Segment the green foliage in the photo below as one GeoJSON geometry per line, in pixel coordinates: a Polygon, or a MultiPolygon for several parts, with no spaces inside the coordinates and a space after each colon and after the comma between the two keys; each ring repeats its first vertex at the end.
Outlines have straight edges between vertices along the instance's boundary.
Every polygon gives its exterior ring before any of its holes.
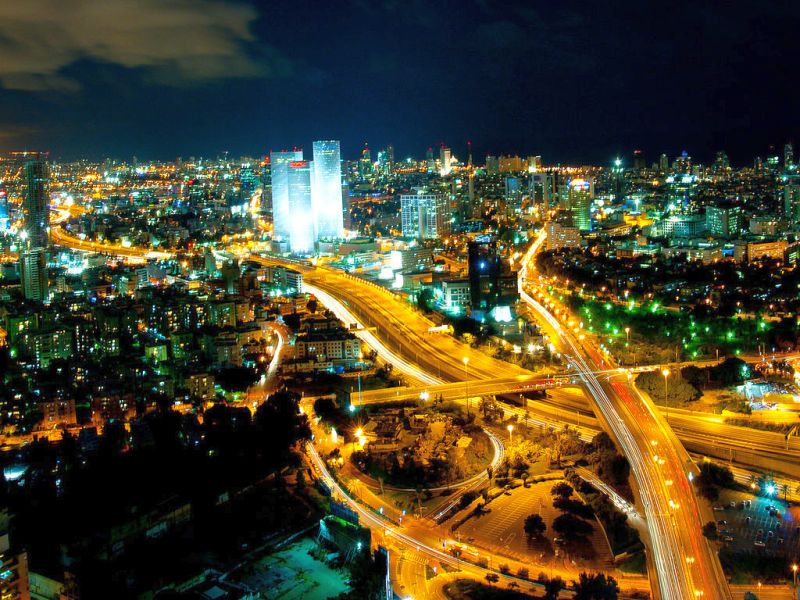
{"type": "Polygon", "coordinates": [[[714,540],[718,540],[718,532],[716,522],[710,521],[703,525],[702,531],[703,535],[709,539],[714,540]]]}
{"type": "Polygon", "coordinates": [[[524,525],[524,532],[529,539],[537,538],[542,536],[546,530],[546,525],[540,514],[531,514],[525,518],[524,525]]]}
{"type": "Polygon", "coordinates": [[[574,490],[568,483],[564,482],[557,482],[551,489],[551,494],[555,497],[568,498],[572,496],[574,490]]]}
{"type": "Polygon", "coordinates": [[[594,514],[591,508],[580,501],[575,499],[561,496],[556,496],[553,501],[553,507],[565,513],[569,513],[585,519],[590,519],[594,518],[594,514]]]}
{"type": "Polygon", "coordinates": [[[593,526],[586,521],[569,513],[565,513],[555,518],[552,525],[552,529],[569,541],[574,541],[579,539],[588,537],[594,530],[593,526]]]}
{"type": "Polygon", "coordinates": [[[577,600],[617,600],[619,593],[619,587],[615,579],[602,573],[596,574],[588,574],[584,572],[579,575],[578,581],[573,582],[573,588],[575,592],[574,598],[577,600]]]}
{"type": "Polygon", "coordinates": [[[700,393],[694,386],[689,383],[679,374],[673,373],[668,376],[666,384],[663,375],[658,371],[647,372],[639,373],[636,379],[636,385],[644,392],[645,392],[658,404],[664,405],[666,401],[671,406],[677,406],[695,400],[700,397],[700,393]],[[665,399],[665,390],[667,394],[665,399]]]}
{"type": "Polygon", "coordinates": [[[695,480],[701,495],[713,502],[719,498],[719,487],[735,488],[736,484],[732,472],[728,467],[706,462],[701,465],[700,473],[695,480]]]}

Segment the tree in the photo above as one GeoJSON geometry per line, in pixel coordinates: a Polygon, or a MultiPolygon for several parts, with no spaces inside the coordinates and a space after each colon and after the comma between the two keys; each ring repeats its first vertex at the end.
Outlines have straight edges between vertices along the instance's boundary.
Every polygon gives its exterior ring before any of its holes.
{"type": "Polygon", "coordinates": [[[667,402],[672,406],[685,403],[696,399],[700,396],[700,392],[683,378],[679,373],[672,373],[668,378],[666,386],[661,371],[641,372],[636,379],[636,384],[640,389],[648,394],[657,404],[665,404],[665,388],[668,395],[666,398],[667,402]]]}
{"type": "Polygon", "coordinates": [[[573,489],[570,485],[565,482],[557,482],[551,489],[551,494],[555,497],[569,498],[573,493],[573,489]]]}
{"type": "Polygon", "coordinates": [[[529,539],[540,538],[546,530],[546,525],[540,514],[531,514],[525,518],[524,525],[524,529],[525,533],[529,539]]]}
{"type": "Polygon", "coordinates": [[[552,529],[563,536],[570,541],[574,541],[580,538],[588,537],[594,530],[591,524],[569,513],[557,516],[552,525],[552,529]]]}
{"type": "Polygon", "coordinates": [[[423,312],[427,313],[431,312],[435,301],[433,289],[429,288],[425,288],[420,291],[417,297],[417,302],[418,306],[423,312]]]}
{"type": "Polygon", "coordinates": [[[712,377],[722,386],[725,387],[740,383],[749,375],[749,369],[746,362],[738,358],[730,357],[725,359],[722,363],[711,368],[712,377]]]}
{"type": "Polygon", "coordinates": [[[704,525],[702,529],[703,535],[709,539],[714,540],[718,539],[718,535],[717,526],[713,521],[709,521],[704,525]]]}
{"type": "Polygon", "coordinates": [[[601,573],[597,574],[588,574],[584,572],[579,575],[579,580],[573,583],[573,587],[575,591],[574,599],[578,600],[617,600],[619,592],[619,587],[614,578],[601,573]]]}
{"type": "Polygon", "coordinates": [[[258,407],[255,414],[254,423],[259,434],[260,444],[265,459],[272,462],[278,461],[285,456],[293,445],[302,440],[307,440],[311,438],[311,432],[306,415],[301,413],[299,409],[300,394],[287,391],[281,391],[274,394],[258,407]]]}
{"type": "Polygon", "coordinates": [[[566,588],[566,582],[561,577],[549,578],[544,582],[545,600],[555,600],[558,598],[560,591],[566,588]]]}

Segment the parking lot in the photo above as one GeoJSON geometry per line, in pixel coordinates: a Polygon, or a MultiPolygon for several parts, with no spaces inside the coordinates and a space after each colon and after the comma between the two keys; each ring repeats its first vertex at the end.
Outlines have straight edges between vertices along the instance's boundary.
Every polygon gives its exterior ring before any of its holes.
{"type": "Polygon", "coordinates": [[[800,507],[788,507],[787,503],[777,498],[767,498],[739,492],[723,491],[719,502],[715,503],[714,515],[723,543],[731,549],[765,555],[793,559],[800,554],[800,507]],[[743,506],[743,501],[750,501],[750,506],[743,506]],[[730,502],[735,503],[735,508],[731,508],[730,502]]]}
{"type": "MultiPolygon", "coordinates": [[[[489,546],[509,556],[523,560],[538,552],[529,548],[523,527],[525,518],[532,513],[541,514],[547,526],[546,536],[551,542],[557,536],[551,529],[553,520],[562,512],[552,507],[552,496],[550,491],[556,481],[548,481],[534,484],[527,488],[519,487],[511,491],[509,495],[502,495],[488,505],[490,512],[467,521],[458,531],[461,540],[473,540],[476,545],[489,546]]],[[[610,551],[598,523],[592,519],[594,530],[589,539],[597,554],[596,565],[608,565],[613,563],[610,551]]]]}

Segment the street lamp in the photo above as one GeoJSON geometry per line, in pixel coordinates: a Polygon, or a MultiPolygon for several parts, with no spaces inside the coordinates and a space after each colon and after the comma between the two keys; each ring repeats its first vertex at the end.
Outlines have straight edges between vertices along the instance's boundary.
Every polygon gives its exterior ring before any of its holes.
{"type": "Polygon", "coordinates": [[[624,330],[626,334],[626,340],[628,344],[630,341],[630,334],[631,328],[626,326],[624,329],[624,330]]]}
{"type": "Polygon", "coordinates": [[[670,374],[670,370],[666,368],[662,370],[662,374],[664,378],[664,384],[665,396],[664,401],[666,408],[666,416],[667,424],[669,421],[669,415],[668,392],[668,378],[670,374]]]}
{"type": "Polygon", "coordinates": [[[507,425],[507,429],[509,433],[509,445],[513,445],[513,430],[514,428],[512,424],[507,425]]]}
{"type": "Polygon", "coordinates": [[[359,442],[363,435],[363,431],[362,428],[358,428],[355,432],[355,435],[353,440],[352,447],[353,451],[355,451],[355,445],[358,440],[359,442]]]}
{"type": "Polygon", "coordinates": [[[362,403],[361,379],[361,370],[363,366],[363,353],[359,351],[358,357],[359,361],[358,380],[358,391],[359,405],[363,404],[362,403]]]}
{"type": "Polygon", "coordinates": [[[795,564],[792,564],[791,568],[793,573],[793,584],[796,588],[797,586],[797,580],[798,566],[795,562],[795,564]]]}
{"type": "Polygon", "coordinates": [[[469,358],[465,356],[462,360],[464,365],[465,379],[465,398],[466,398],[468,417],[470,414],[470,403],[469,399],[468,376],[468,368],[469,358]]]}

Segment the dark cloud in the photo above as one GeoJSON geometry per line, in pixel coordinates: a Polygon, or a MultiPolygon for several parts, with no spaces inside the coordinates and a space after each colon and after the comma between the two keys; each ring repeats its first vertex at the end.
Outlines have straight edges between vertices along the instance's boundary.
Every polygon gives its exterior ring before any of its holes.
{"type": "Polygon", "coordinates": [[[82,86],[78,80],[64,74],[69,67],[79,61],[93,61],[112,64],[139,71],[161,84],[182,85],[188,83],[228,78],[261,78],[284,74],[291,65],[277,53],[257,42],[249,28],[258,15],[253,6],[237,3],[222,3],[208,0],[25,0],[0,2],[0,85],[7,89],[76,91],[82,86]]]}
{"type": "Polygon", "coordinates": [[[4,134],[0,149],[37,145],[64,156],[175,156],[229,151],[254,154],[329,137],[342,139],[344,156],[355,156],[366,139],[373,148],[392,142],[399,155],[421,155],[427,147],[443,141],[463,156],[467,139],[472,140],[475,155],[506,152],[541,154],[549,161],[606,162],[610,157],[642,147],[648,158],[685,149],[704,161],[723,148],[738,162],[750,161],[768,145],[799,137],[800,123],[792,68],[800,62],[800,2],[731,0],[723,3],[558,0],[359,0],[296,2],[269,0],[0,0],[0,123],[33,127],[29,134],[4,134]],[[53,88],[75,93],[50,93],[53,88]]]}

